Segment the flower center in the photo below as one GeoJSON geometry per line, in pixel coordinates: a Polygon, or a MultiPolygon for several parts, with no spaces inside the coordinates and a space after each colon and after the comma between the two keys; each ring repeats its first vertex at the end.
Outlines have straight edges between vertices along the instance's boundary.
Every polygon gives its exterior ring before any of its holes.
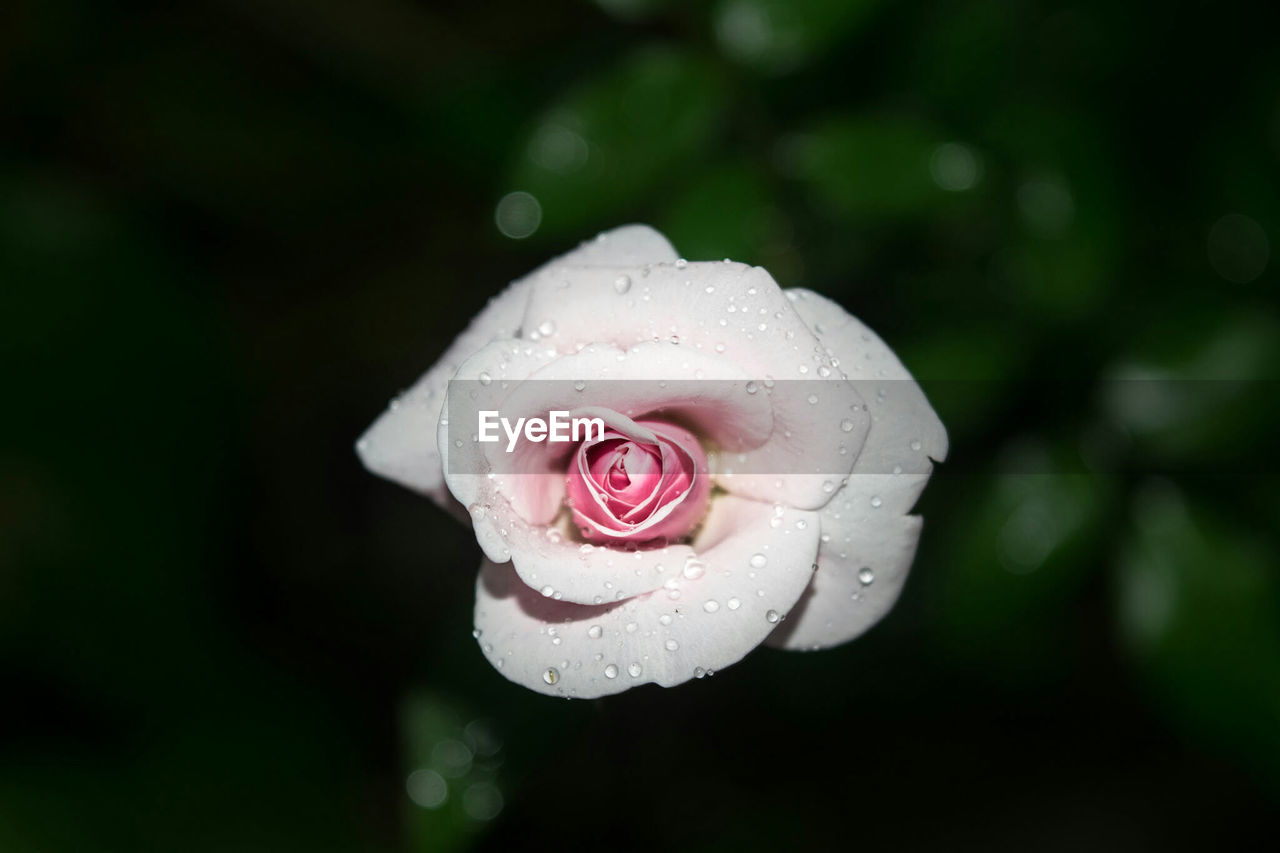
{"type": "Polygon", "coordinates": [[[583,443],[570,461],[566,479],[566,492],[575,520],[586,539],[637,542],[678,539],[693,531],[705,512],[710,488],[705,454],[695,436],[681,427],[659,421],[639,421],[629,432],[611,426],[600,439],[583,443]]]}

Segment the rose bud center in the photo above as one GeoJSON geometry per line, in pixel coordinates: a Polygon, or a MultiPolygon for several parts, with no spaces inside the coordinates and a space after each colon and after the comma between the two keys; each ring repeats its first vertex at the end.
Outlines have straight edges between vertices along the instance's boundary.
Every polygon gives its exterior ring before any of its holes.
{"type": "Polygon", "coordinates": [[[586,539],[642,543],[660,539],[668,542],[688,535],[700,523],[708,503],[710,486],[705,453],[694,435],[679,426],[659,421],[639,421],[635,436],[611,427],[600,438],[581,444],[569,462],[566,480],[566,491],[575,521],[586,539]]]}

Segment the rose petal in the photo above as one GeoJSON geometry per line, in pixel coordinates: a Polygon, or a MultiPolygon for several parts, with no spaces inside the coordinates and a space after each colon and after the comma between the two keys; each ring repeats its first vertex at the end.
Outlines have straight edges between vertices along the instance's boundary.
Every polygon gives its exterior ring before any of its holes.
{"type": "Polygon", "coordinates": [[[820,547],[818,571],[791,620],[768,638],[768,645],[797,650],[828,647],[851,640],[869,628],[891,609],[907,576],[920,535],[921,519],[907,515],[932,472],[932,459],[944,460],[948,447],[945,429],[910,374],[883,342],[836,303],[810,291],[788,291],[795,296],[796,309],[859,384],[873,421],[849,480],[821,512],[822,533],[828,538],[820,547]]]}
{"type": "Polygon", "coordinates": [[[734,664],[760,643],[793,606],[811,578],[811,560],[817,549],[817,514],[724,496],[718,499],[699,544],[707,543],[698,555],[705,567],[696,578],[677,577],[674,590],[663,589],[611,605],[586,607],[553,600],[521,582],[511,567],[485,561],[477,585],[475,622],[482,651],[500,673],[517,683],[546,694],[589,698],[621,692],[644,682],[672,686],[734,664]]]}
{"type": "MultiPolygon", "coordinates": [[[[812,291],[796,288],[787,291],[798,314],[815,332],[822,344],[838,358],[841,367],[855,384],[870,413],[872,425],[854,466],[853,473],[892,475],[896,466],[901,466],[903,473],[928,475],[932,470],[931,460],[944,461],[948,451],[947,433],[919,385],[886,344],[871,330],[836,303],[812,291]]],[[[899,511],[910,509],[909,503],[899,511]]]]}
{"type": "Polygon", "coordinates": [[[519,333],[531,285],[559,265],[639,264],[672,261],[677,257],[669,242],[656,230],[639,224],[616,228],[551,261],[515,282],[494,298],[442,354],[439,360],[394,402],[392,406],[370,426],[357,442],[357,453],[367,470],[429,496],[447,509],[453,502],[443,482],[441,459],[435,436],[444,403],[444,388],[462,362],[493,341],[513,337],[519,333]]]}
{"type": "Polygon", "coordinates": [[[891,610],[906,580],[918,543],[923,520],[918,516],[872,516],[873,510],[855,511],[853,499],[842,499],[827,504],[820,513],[822,532],[830,539],[820,544],[818,558],[819,568],[786,624],[779,627],[766,641],[770,646],[792,650],[813,650],[835,646],[855,638],[872,626],[891,610]]]}
{"type": "MultiPolygon", "coordinates": [[[[821,507],[833,494],[824,484],[849,474],[861,438],[868,426],[857,391],[823,360],[821,344],[765,270],[734,263],[652,264],[639,276],[636,270],[597,268],[560,268],[552,281],[536,282],[529,297],[525,325],[541,325],[549,332],[543,340],[568,355],[587,342],[604,342],[629,352],[652,341],[678,342],[678,349],[713,354],[736,365],[753,380],[810,380],[829,387],[823,409],[843,414],[815,419],[806,384],[781,382],[756,398],[771,397],[774,425],[769,441],[744,451],[732,477],[721,464],[716,482],[735,494],[809,508],[821,507]],[[621,276],[629,276],[634,284],[621,294],[614,285],[621,276]],[[841,426],[847,419],[853,431],[841,426]]],[[[654,370],[653,377],[671,380],[694,379],[698,373],[676,356],[654,370]]]]}

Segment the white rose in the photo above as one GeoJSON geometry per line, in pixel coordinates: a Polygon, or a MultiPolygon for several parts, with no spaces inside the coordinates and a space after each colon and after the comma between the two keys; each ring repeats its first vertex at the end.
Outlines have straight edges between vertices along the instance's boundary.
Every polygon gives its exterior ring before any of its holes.
{"type": "Polygon", "coordinates": [[[588,699],[649,682],[669,687],[732,665],[762,642],[784,649],[821,649],[846,642],[869,628],[892,607],[904,583],[921,531],[921,517],[908,514],[947,446],[946,432],[919,388],[888,347],[840,306],[808,290],[781,290],[764,269],[729,262],[685,263],[662,235],[645,226],[626,226],[602,235],[512,284],[479,314],[432,368],[372,425],[356,446],[367,469],[427,495],[471,523],[484,554],[476,591],[475,628],[484,655],[506,678],[542,693],[588,699]],[[569,409],[603,415],[609,434],[567,444],[541,440],[529,432],[488,444],[478,443],[470,408],[479,391],[514,421],[569,409]]]}

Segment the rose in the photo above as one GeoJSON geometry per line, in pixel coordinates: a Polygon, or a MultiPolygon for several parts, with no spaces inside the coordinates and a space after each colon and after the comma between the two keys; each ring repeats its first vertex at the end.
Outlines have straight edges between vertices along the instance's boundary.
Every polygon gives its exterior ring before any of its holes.
{"type": "Polygon", "coordinates": [[[610,231],[515,282],[480,313],[430,370],[373,424],[356,446],[368,469],[425,494],[470,522],[484,554],[476,589],[475,634],[487,659],[512,681],[551,695],[596,697],[648,682],[672,686],[733,664],[762,642],[785,649],[819,649],[849,641],[878,621],[895,603],[914,556],[922,519],[908,513],[948,444],[945,431],[916,383],[886,345],[838,305],[806,290],[782,291],[764,270],[735,263],[685,263],[660,234],[642,225],[610,231]],[[474,440],[476,399],[527,420],[563,411],[601,416],[606,431],[565,445],[527,433],[512,446],[474,440]]]}

